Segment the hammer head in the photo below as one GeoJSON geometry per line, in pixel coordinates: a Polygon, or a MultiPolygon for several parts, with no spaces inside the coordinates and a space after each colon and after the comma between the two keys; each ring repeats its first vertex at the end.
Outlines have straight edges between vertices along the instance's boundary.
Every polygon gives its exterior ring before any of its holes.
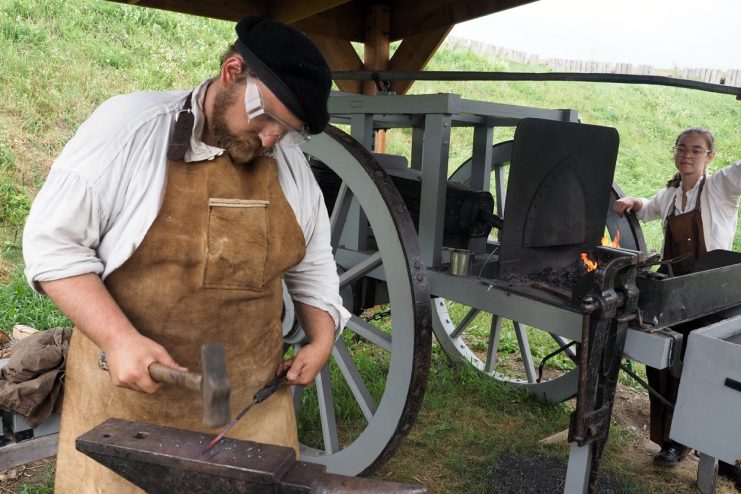
{"type": "Polygon", "coordinates": [[[202,372],[201,391],[203,407],[203,423],[208,427],[220,427],[228,423],[230,419],[230,406],[229,402],[231,387],[226,368],[224,347],[222,343],[211,342],[202,345],[202,372]]]}

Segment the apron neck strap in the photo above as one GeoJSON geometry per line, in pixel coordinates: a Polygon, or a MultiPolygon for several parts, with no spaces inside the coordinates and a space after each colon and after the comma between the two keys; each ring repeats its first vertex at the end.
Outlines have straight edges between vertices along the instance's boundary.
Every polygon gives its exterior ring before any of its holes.
{"type": "Polygon", "coordinates": [[[700,184],[696,200],[695,208],[696,210],[700,210],[701,206],[701,200],[700,202],[702,191],[706,180],[706,176],[707,175],[703,174],[701,183],[700,184]]]}
{"type": "Polygon", "coordinates": [[[194,123],[194,116],[192,110],[192,92],[187,95],[184,105],[178,114],[173,135],[167,153],[168,160],[177,161],[183,160],[189,145],[194,123]]]}
{"type": "MultiPolygon", "coordinates": [[[[707,175],[703,174],[696,199],[695,206],[693,210],[701,211],[701,196],[703,188],[705,183],[706,176],[707,175]]],[[[675,204],[676,200],[676,197],[672,200],[670,209],[666,218],[674,216],[676,212],[676,208],[675,204]]]]}

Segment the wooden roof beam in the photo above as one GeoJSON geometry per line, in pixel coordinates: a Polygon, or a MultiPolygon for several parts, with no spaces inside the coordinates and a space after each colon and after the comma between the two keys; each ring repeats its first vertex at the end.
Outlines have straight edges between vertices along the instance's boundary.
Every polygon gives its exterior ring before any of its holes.
{"type": "Polygon", "coordinates": [[[289,24],[292,24],[302,20],[333,9],[343,4],[350,2],[352,0],[284,0],[279,2],[277,1],[270,2],[269,12],[267,17],[276,20],[289,24]]]}
{"type": "MultiPolygon", "coordinates": [[[[356,51],[351,42],[338,40],[317,35],[311,34],[309,36],[319,49],[327,61],[332,71],[350,71],[363,70],[363,63],[356,51]]],[[[362,81],[352,81],[342,80],[335,82],[340,91],[356,94],[362,93],[362,81]]]]}
{"type": "Polygon", "coordinates": [[[429,0],[422,2],[415,2],[404,0],[394,0],[390,36],[392,41],[406,38],[410,36],[455,24],[493,13],[529,3],[535,0],[429,0]]]}
{"type": "MultiPolygon", "coordinates": [[[[136,5],[140,6],[231,21],[236,21],[246,15],[256,15],[280,21],[289,24],[293,24],[320,14],[325,14],[344,4],[348,4],[353,0],[284,0],[280,1],[268,0],[223,0],[206,2],[199,0],[110,0],[115,2],[136,5]]],[[[347,10],[324,15],[325,22],[318,21],[318,25],[329,23],[341,25],[343,15],[347,14],[347,10]]],[[[312,22],[308,26],[316,24],[312,22]]]]}
{"type": "Polygon", "coordinates": [[[364,43],[365,35],[365,10],[361,5],[352,1],[351,2],[340,5],[330,10],[323,11],[311,17],[298,21],[292,25],[307,34],[314,34],[322,36],[342,40],[364,43]]]}
{"type": "MultiPolygon", "coordinates": [[[[389,64],[389,69],[393,71],[419,71],[423,69],[445,39],[453,27],[452,23],[451,25],[406,38],[402,42],[396,50],[389,64]]],[[[398,94],[406,94],[414,81],[408,81],[398,80],[391,83],[390,90],[398,94]]]]}
{"type": "MultiPolygon", "coordinates": [[[[388,6],[381,4],[372,4],[367,7],[366,17],[366,34],[364,48],[364,66],[365,70],[387,70],[389,66],[390,50],[390,44],[389,35],[391,19],[391,12],[388,6]]],[[[376,84],[372,81],[363,81],[363,94],[370,95],[375,95],[377,92],[376,84]]]]}

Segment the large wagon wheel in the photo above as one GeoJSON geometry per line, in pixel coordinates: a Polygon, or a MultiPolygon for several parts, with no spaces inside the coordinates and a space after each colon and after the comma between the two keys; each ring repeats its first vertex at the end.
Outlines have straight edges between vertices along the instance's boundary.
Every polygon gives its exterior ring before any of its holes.
{"type": "MultiPolygon", "coordinates": [[[[322,182],[330,182],[337,192],[329,205],[333,247],[340,274],[340,286],[345,306],[354,313],[343,334],[335,344],[330,361],[317,376],[315,388],[293,388],[299,426],[302,460],[324,464],[330,472],[348,475],[356,475],[369,470],[391,455],[409,430],[421,405],[429,369],[431,345],[431,317],[429,303],[429,291],[412,221],[398,192],[384,171],[364,148],[344,132],[331,127],[323,134],[315,137],[303,147],[311,161],[323,168],[319,181],[328,203],[328,191],[322,182]],[[378,291],[387,291],[391,314],[377,321],[360,318],[363,298],[370,284],[379,284],[378,291]]],[[[285,342],[299,346],[306,340],[299,327],[285,334],[285,342]]]]}
{"type": "MultiPolygon", "coordinates": [[[[563,348],[566,356],[573,358],[575,351],[569,340],[560,336],[546,332],[547,328],[529,328],[519,322],[507,320],[495,314],[487,313],[474,307],[455,305],[440,297],[433,297],[434,316],[433,327],[437,338],[447,355],[454,361],[470,363],[479,370],[497,379],[524,388],[540,398],[558,403],[575,395],[578,383],[576,368],[549,369],[541,379],[539,373],[539,364],[548,352],[563,348]],[[514,357],[515,365],[507,365],[507,372],[497,371],[497,365],[504,353],[514,357]],[[535,345],[531,344],[532,337],[540,341],[535,345]],[[539,355],[533,355],[536,347],[540,350],[539,355]],[[513,354],[512,347],[517,347],[513,354]]],[[[504,219],[505,166],[509,165],[513,141],[506,141],[493,146],[490,168],[494,184],[491,191],[495,196],[498,212],[504,219]]],[[[607,228],[613,238],[620,231],[622,247],[645,251],[645,245],[640,228],[634,217],[619,217],[609,210],[607,220],[607,228]]],[[[451,176],[449,180],[471,185],[471,160],[467,160],[451,176]]],[[[614,184],[611,195],[612,201],[623,195],[620,189],[614,184]]]]}

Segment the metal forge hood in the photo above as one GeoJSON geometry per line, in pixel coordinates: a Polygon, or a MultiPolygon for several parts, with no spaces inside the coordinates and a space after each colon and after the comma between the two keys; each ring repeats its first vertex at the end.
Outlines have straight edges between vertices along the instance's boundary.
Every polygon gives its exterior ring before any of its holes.
{"type": "Polygon", "coordinates": [[[618,132],[613,128],[585,124],[537,119],[524,119],[518,125],[515,134],[507,190],[504,227],[502,233],[498,275],[500,279],[512,274],[526,275],[547,268],[564,268],[579,258],[580,253],[590,251],[601,243],[608,211],[619,142],[618,132]]]}

